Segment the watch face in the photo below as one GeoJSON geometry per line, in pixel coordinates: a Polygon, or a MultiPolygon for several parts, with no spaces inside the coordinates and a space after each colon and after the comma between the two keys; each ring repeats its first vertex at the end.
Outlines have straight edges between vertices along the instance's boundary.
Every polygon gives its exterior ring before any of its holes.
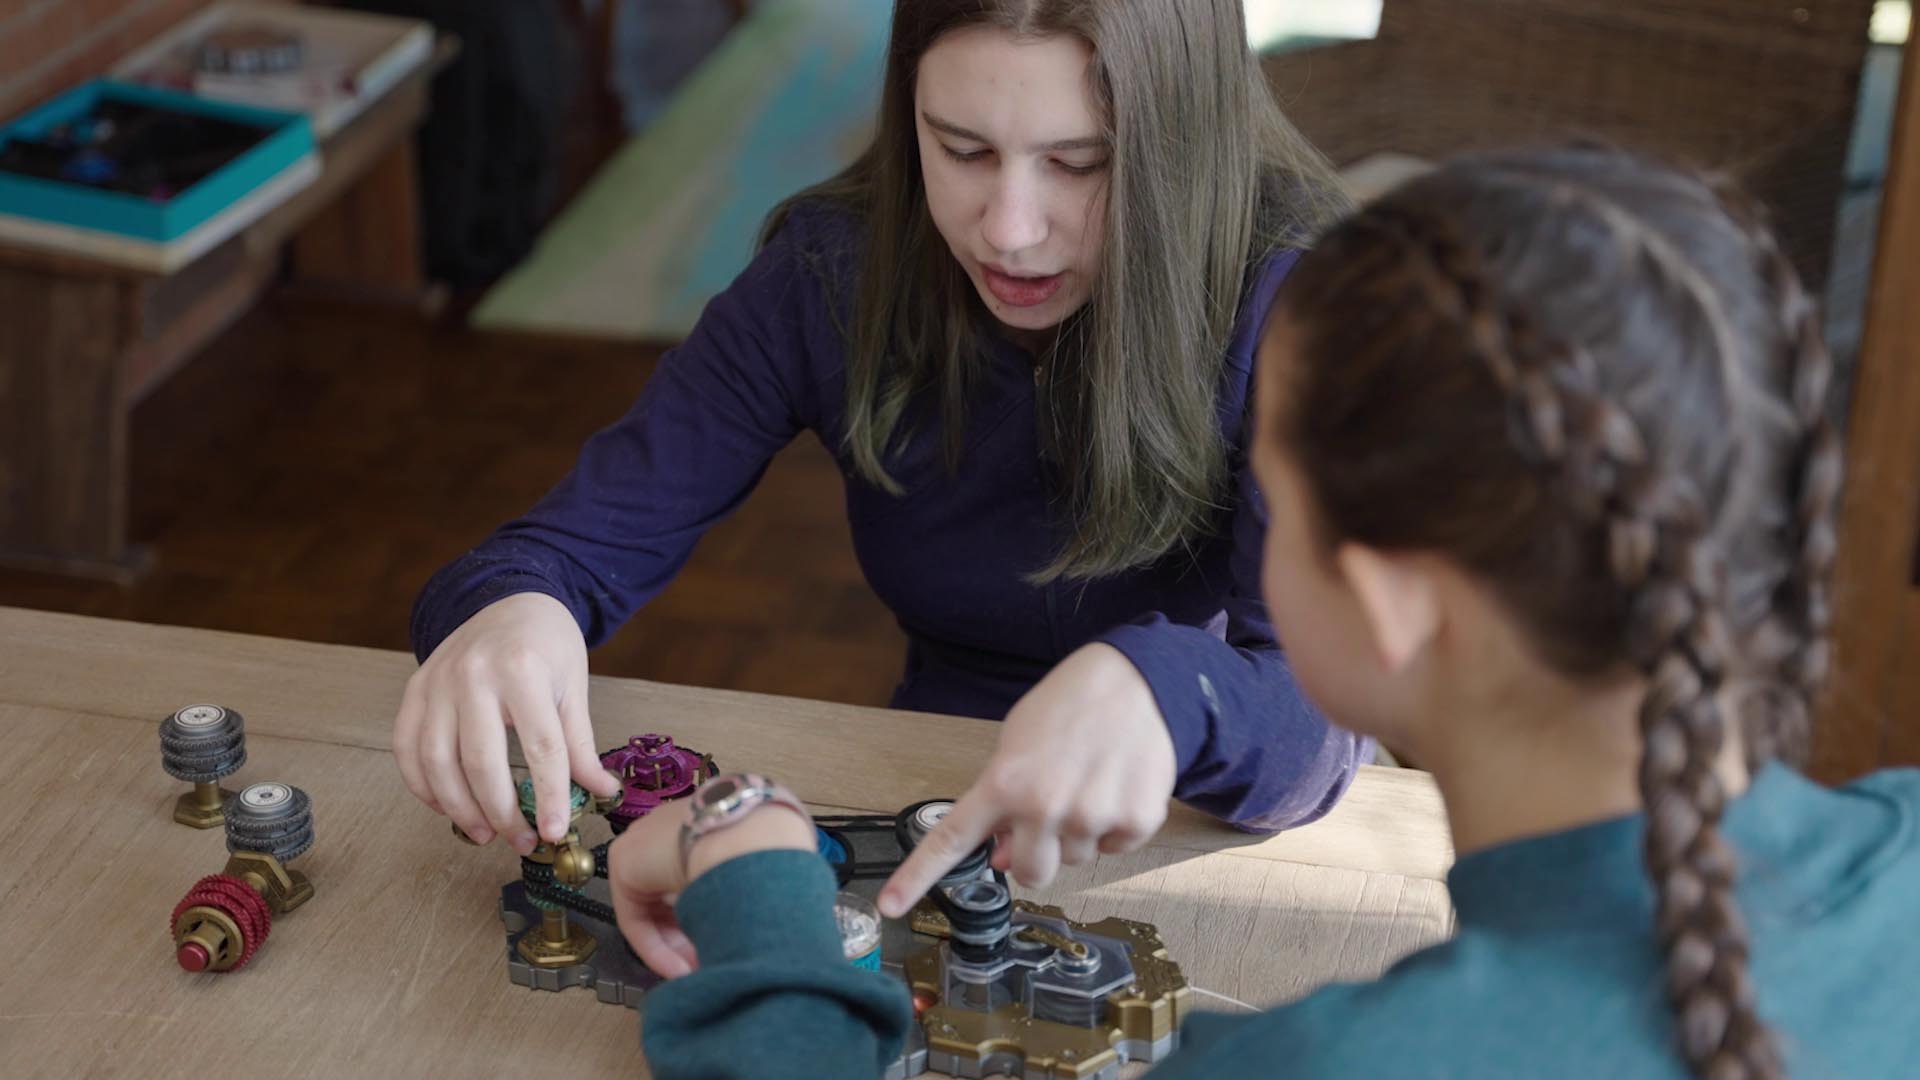
{"type": "Polygon", "coordinates": [[[720,778],[708,783],[702,792],[702,804],[718,806],[724,804],[734,796],[738,790],[736,782],[729,778],[720,778]]]}

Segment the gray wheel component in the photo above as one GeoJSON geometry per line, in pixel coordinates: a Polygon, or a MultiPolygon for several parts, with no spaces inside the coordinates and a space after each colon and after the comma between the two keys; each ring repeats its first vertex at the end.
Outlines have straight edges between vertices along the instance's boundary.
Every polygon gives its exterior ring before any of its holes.
{"type": "Polygon", "coordinates": [[[302,789],[278,782],[263,782],[248,786],[225,804],[225,823],[228,851],[249,851],[269,854],[284,864],[305,852],[314,841],[311,800],[302,789]]]}
{"type": "Polygon", "coordinates": [[[216,705],[198,704],[184,707],[160,722],[159,729],[163,770],[174,778],[194,783],[212,783],[235,772],[246,760],[243,719],[240,713],[216,705]]]}
{"type": "Polygon", "coordinates": [[[909,818],[909,830],[916,843],[921,840],[947,817],[954,807],[952,802],[943,800],[921,804],[909,818]]]}

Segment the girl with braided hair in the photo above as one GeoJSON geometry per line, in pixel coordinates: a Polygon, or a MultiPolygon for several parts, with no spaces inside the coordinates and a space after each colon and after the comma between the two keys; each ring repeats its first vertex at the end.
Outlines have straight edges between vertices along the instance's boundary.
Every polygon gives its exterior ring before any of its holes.
{"type": "MultiPolygon", "coordinates": [[[[1455,939],[1407,958],[1374,983],[1335,986],[1256,1017],[1195,1016],[1155,1077],[1302,1076],[1775,1078],[1912,1076],[1920,1066],[1920,1004],[1906,988],[1920,961],[1912,898],[1920,893],[1920,773],[1893,770],[1829,791],[1774,758],[1803,748],[1812,698],[1824,676],[1839,455],[1824,409],[1829,368],[1812,303],[1754,209],[1712,181],[1599,147],[1462,158],[1402,187],[1331,229],[1299,263],[1262,324],[1251,457],[1267,515],[1263,591],[1304,691],[1340,725],[1406,751],[1433,772],[1447,804],[1457,857],[1448,880],[1460,923],[1455,939]]],[[[865,1075],[895,1052],[908,1015],[896,989],[826,958],[811,981],[720,963],[662,987],[648,1003],[646,1043],[657,1077],[690,1062],[793,1060],[766,1044],[805,1030],[844,1049],[839,1075],[865,1075]]],[[[682,888],[709,904],[725,892],[743,927],[770,906],[779,848],[812,842],[795,815],[773,812],[728,830],[688,884],[630,830],[613,862],[624,913],[682,888]]],[[[720,940],[732,924],[705,910],[694,941],[720,940]]]]}
{"type": "Polygon", "coordinates": [[[1408,959],[1376,985],[1332,989],[1265,1022],[1194,1024],[1228,1055],[1259,1041],[1328,1076],[1416,1066],[1424,1076],[1895,1076],[1920,1066],[1920,1007],[1896,987],[1920,960],[1909,904],[1920,881],[1920,774],[1887,773],[1829,792],[1771,759],[1803,748],[1812,699],[1824,675],[1839,454],[1825,411],[1829,366],[1812,302],[1754,208],[1719,184],[1601,147],[1464,159],[1404,187],[1332,231],[1301,264],[1264,332],[1255,461],[1270,514],[1265,589],[1306,691],[1343,725],[1402,747],[1432,770],[1445,798],[1459,858],[1448,879],[1461,924],[1457,940],[1408,959]]]}

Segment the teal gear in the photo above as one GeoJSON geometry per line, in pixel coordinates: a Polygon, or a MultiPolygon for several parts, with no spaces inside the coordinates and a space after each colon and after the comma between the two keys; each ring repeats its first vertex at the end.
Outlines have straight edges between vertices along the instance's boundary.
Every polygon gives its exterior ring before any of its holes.
{"type": "MultiPolygon", "coordinates": [[[[529,825],[537,826],[535,811],[535,798],[532,778],[528,777],[521,780],[518,785],[520,808],[529,825]]],[[[569,816],[570,820],[584,811],[590,800],[588,792],[576,783],[570,783],[569,788],[569,816]]]]}

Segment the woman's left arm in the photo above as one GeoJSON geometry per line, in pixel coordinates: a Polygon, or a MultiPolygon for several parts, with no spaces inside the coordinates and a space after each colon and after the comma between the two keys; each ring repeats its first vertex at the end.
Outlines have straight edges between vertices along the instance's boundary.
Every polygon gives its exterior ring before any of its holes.
{"type": "Polygon", "coordinates": [[[1204,812],[1249,830],[1278,830],[1310,822],[1325,814],[1345,791],[1358,765],[1371,757],[1371,743],[1331,725],[1305,697],[1276,641],[1271,620],[1260,597],[1260,563],[1266,522],[1264,505],[1241,453],[1234,468],[1236,503],[1232,518],[1231,589],[1212,627],[1181,624],[1155,612],[1108,631],[1095,639],[1123,653],[1144,679],[1176,752],[1174,797],[1204,812]]]}
{"type": "Polygon", "coordinates": [[[1369,742],[1330,725],[1304,698],[1277,644],[1257,588],[1265,514],[1242,461],[1235,470],[1240,499],[1233,518],[1232,588],[1213,629],[1179,624],[1156,612],[1106,632],[1068,656],[1019,701],[1006,717],[995,753],[974,783],[896,871],[878,898],[882,913],[896,918],[984,839],[999,837],[993,863],[1030,888],[1047,886],[1059,868],[1140,846],[1163,824],[1170,796],[1249,831],[1272,831],[1310,822],[1330,810],[1370,752],[1369,742]]]}

